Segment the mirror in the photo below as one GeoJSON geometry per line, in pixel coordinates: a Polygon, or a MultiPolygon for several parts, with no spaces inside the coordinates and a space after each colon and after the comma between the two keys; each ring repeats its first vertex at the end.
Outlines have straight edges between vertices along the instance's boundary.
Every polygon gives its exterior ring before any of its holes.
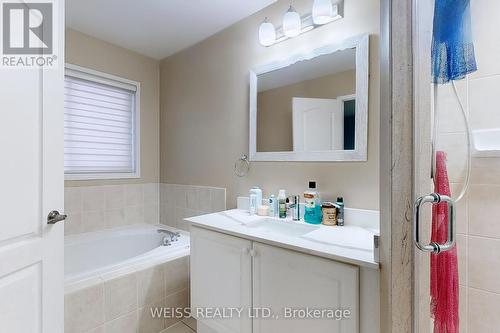
{"type": "Polygon", "coordinates": [[[368,44],[369,36],[365,36],[349,40],[337,45],[329,45],[305,54],[292,56],[288,60],[259,67],[250,72],[250,159],[256,161],[366,161],[367,140],[368,64],[368,44]]]}

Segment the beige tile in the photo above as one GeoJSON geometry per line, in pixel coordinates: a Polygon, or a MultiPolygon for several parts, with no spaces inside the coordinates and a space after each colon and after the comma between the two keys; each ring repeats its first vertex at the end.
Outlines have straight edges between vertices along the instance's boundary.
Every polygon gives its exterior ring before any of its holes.
{"type": "Polygon", "coordinates": [[[104,211],[84,211],[82,215],[83,231],[86,232],[94,231],[99,230],[106,228],[106,223],[104,211]]]}
{"type": "Polygon", "coordinates": [[[479,290],[472,288],[468,288],[468,333],[479,333],[486,332],[490,333],[497,332],[500,325],[500,318],[499,314],[500,304],[500,295],[484,291],[479,290]]]}
{"type": "MultiPolygon", "coordinates": [[[[462,199],[456,203],[455,207],[456,209],[456,232],[460,234],[467,234],[468,230],[468,193],[466,193],[462,199]]],[[[452,198],[456,199],[459,195],[463,187],[463,184],[452,183],[451,185],[450,183],[452,198]]]]}
{"type": "Polygon", "coordinates": [[[175,207],[170,207],[166,205],[162,205],[160,209],[161,209],[160,218],[160,223],[174,227],[178,226],[177,225],[176,220],[176,211],[175,207]]]}
{"type": "MultiPolygon", "coordinates": [[[[189,290],[185,289],[183,290],[168,296],[165,300],[165,308],[179,309],[175,311],[183,312],[189,305],[189,300],[188,291],[189,290]]],[[[186,318],[180,318],[177,316],[172,316],[172,318],[166,318],[165,323],[166,327],[170,327],[179,321],[186,318]]]]}
{"type": "Polygon", "coordinates": [[[165,291],[167,296],[179,291],[183,290],[189,287],[189,255],[184,257],[180,258],[167,262],[163,265],[165,277],[165,284],[166,282],[165,291]]]}
{"type": "Polygon", "coordinates": [[[125,212],[125,208],[120,208],[122,209],[114,209],[106,211],[105,212],[105,218],[107,227],[111,228],[116,227],[118,227],[126,225],[125,212]]]}
{"type": "Polygon", "coordinates": [[[126,206],[130,206],[143,205],[144,195],[143,188],[143,184],[127,184],[125,187],[125,202],[126,206]]]}
{"type": "Polygon", "coordinates": [[[175,194],[176,194],[175,190],[175,186],[171,184],[167,184],[163,183],[160,186],[161,191],[160,195],[162,203],[170,203],[174,206],[176,205],[175,194]]]}
{"type": "Polygon", "coordinates": [[[458,266],[459,280],[459,284],[462,285],[466,285],[467,279],[467,265],[466,267],[467,259],[467,236],[463,235],[457,235],[456,241],[457,251],[458,266]]]}
{"type": "Polygon", "coordinates": [[[198,206],[199,208],[200,200],[200,191],[199,187],[195,186],[186,186],[185,188],[186,192],[187,208],[190,209],[197,209],[198,206]]]}
{"type": "Polygon", "coordinates": [[[65,295],[65,333],[82,333],[98,327],[104,323],[104,289],[102,284],[84,289],[71,293],[65,295]]]}
{"type": "Polygon", "coordinates": [[[87,187],[82,187],[83,212],[96,211],[104,211],[104,192],[103,187],[99,186],[91,186],[87,187]]]}
{"type": "Polygon", "coordinates": [[[79,187],[65,187],[64,193],[64,197],[65,203],[64,201],[65,211],[68,215],[69,214],[81,213],[83,209],[82,192],[81,188],[79,187]]]}
{"type": "Polygon", "coordinates": [[[189,231],[190,224],[189,222],[184,220],[186,218],[201,215],[203,213],[192,210],[185,208],[176,207],[175,209],[175,213],[176,227],[183,230],[189,231]]]}
{"type": "Polygon", "coordinates": [[[109,210],[122,209],[125,207],[125,194],[124,185],[114,185],[110,186],[104,186],[105,196],[105,210],[109,210]]]}
{"type": "Polygon", "coordinates": [[[197,329],[197,320],[192,317],[190,317],[183,320],[184,325],[185,324],[189,327],[194,331],[198,330],[197,329]]]}
{"type": "Polygon", "coordinates": [[[190,328],[190,327],[186,325],[182,322],[179,322],[169,327],[160,333],[192,333],[195,331],[190,328]]]}
{"type": "Polygon", "coordinates": [[[472,161],[471,184],[481,184],[500,185],[500,158],[473,158],[472,161]]]}
{"type": "Polygon", "coordinates": [[[139,309],[138,314],[138,318],[139,322],[138,324],[140,333],[157,333],[161,331],[166,328],[166,322],[162,315],[160,318],[152,316],[152,311],[155,311],[155,308],[161,308],[165,307],[165,300],[161,300],[161,301],[153,303],[144,307],[139,309]]]}
{"type": "Polygon", "coordinates": [[[137,279],[135,274],[129,274],[122,277],[106,281],[104,285],[105,299],[105,320],[108,321],[112,320],[132,311],[137,309],[138,305],[137,279]]]}
{"type": "Polygon", "coordinates": [[[500,238],[500,223],[496,223],[496,216],[498,216],[498,207],[500,207],[500,186],[494,185],[470,185],[468,199],[469,207],[469,234],[474,235],[488,237],[500,238]]]}
{"type": "Polygon", "coordinates": [[[463,333],[467,333],[467,306],[468,302],[467,295],[467,287],[465,286],[459,286],[459,322],[460,330],[459,332],[463,333]]]}
{"type": "Polygon", "coordinates": [[[127,225],[140,223],[144,223],[144,206],[140,205],[141,206],[127,206],[125,209],[125,220],[127,225]]]}
{"type": "MultiPolygon", "coordinates": [[[[438,86],[438,96],[437,103],[438,101],[439,127],[439,133],[462,132],[465,134],[466,129],[465,122],[461,114],[460,105],[457,99],[451,84],[446,84],[438,86]]],[[[461,101],[467,112],[467,84],[465,80],[460,81],[456,81],[457,90],[461,101]]]]}
{"type": "Polygon", "coordinates": [[[141,306],[155,302],[160,301],[165,298],[165,292],[164,271],[163,267],[161,265],[137,272],[138,294],[138,302],[139,306],[141,306]]]}
{"type": "Polygon", "coordinates": [[[68,216],[64,223],[65,233],[65,235],[68,235],[82,233],[84,229],[83,230],[82,214],[80,213],[68,213],[68,216]]]}
{"type": "Polygon", "coordinates": [[[217,212],[226,210],[226,190],[224,189],[212,188],[211,191],[211,212],[217,212]]]}
{"type": "Polygon", "coordinates": [[[183,208],[187,208],[188,206],[187,191],[186,186],[182,185],[173,185],[172,187],[174,192],[174,196],[175,206],[178,207],[183,208]]]}
{"type": "Polygon", "coordinates": [[[139,327],[139,323],[137,309],[127,314],[112,321],[105,323],[105,333],[141,333],[138,331],[139,327]]]}
{"type": "Polygon", "coordinates": [[[474,44],[476,59],[478,66],[478,71],[470,76],[473,77],[479,77],[487,75],[491,75],[500,74],[500,64],[497,56],[500,52],[500,31],[498,28],[498,17],[497,15],[500,11],[500,2],[496,0],[475,0],[470,2],[471,9],[472,33],[474,37],[474,44]]]}
{"type": "Polygon", "coordinates": [[[500,89],[500,76],[491,76],[477,79],[471,79],[469,85],[470,107],[470,120],[472,129],[481,129],[496,128],[500,127],[500,114],[495,106],[498,102],[498,92],[500,89]]]}
{"type": "Polygon", "coordinates": [[[442,150],[446,152],[447,156],[447,166],[449,181],[451,183],[460,183],[465,180],[466,166],[466,159],[467,155],[466,148],[466,137],[461,133],[447,133],[439,135],[438,146],[438,150],[442,150]]]}
{"type": "Polygon", "coordinates": [[[200,187],[199,191],[199,198],[200,202],[199,203],[199,207],[196,209],[198,210],[205,213],[210,213],[212,210],[212,188],[208,187],[200,187]]]}
{"type": "Polygon", "coordinates": [[[105,326],[103,325],[86,332],[84,333],[106,333],[105,328],[105,326]]]}
{"type": "Polygon", "coordinates": [[[159,200],[159,184],[157,183],[149,183],[143,185],[144,196],[144,200],[143,203],[146,204],[158,204],[159,200]]]}
{"type": "Polygon", "coordinates": [[[158,224],[159,222],[159,208],[158,204],[145,204],[144,209],[144,223],[153,224],[158,224]]]}
{"type": "Polygon", "coordinates": [[[470,236],[468,243],[468,285],[475,288],[487,290],[493,292],[500,293],[500,238],[499,240],[470,236]]]}

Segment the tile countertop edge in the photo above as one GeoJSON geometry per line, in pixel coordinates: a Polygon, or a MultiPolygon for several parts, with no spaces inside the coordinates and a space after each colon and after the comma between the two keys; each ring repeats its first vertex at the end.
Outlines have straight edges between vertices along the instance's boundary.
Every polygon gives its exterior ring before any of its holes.
{"type": "Polygon", "coordinates": [[[359,253],[365,253],[368,251],[351,249],[339,246],[321,244],[300,238],[302,245],[294,242],[293,238],[286,238],[282,240],[278,240],[234,230],[240,227],[247,228],[240,224],[233,224],[230,228],[222,223],[210,223],[206,218],[224,218],[224,216],[217,213],[202,215],[183,219],[195,226],[241,238],[247,239],[270,245],[292,250],[303,253],[341,262],[371,269],[380,269],[379,263],[373,261],[365,258],[360,258],[359,253]],[[345,255],[335,254],[336,250],[353,252],[352,255],[345,255]],[[314,245],[318,246],[329,247],[328,251],[325,251],[312,248],[314,245]],[[303,243],[310,245],[306,247],[303,243]]]}

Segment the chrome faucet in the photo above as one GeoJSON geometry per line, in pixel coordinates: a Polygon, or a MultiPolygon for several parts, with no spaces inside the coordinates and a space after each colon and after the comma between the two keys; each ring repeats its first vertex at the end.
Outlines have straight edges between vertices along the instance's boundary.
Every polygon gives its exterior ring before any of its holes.
{"type": "Polygon", "coordinates": [[[163,229],[157,229],[157,232],[167,234],[163,237],[162,241],[162,245],[164,246],[168,246],[171,245],[171,241],[172,242],[178,241],[179,236],[180,238],[180,233],[178,232],[173,232],[169,230],[163,229]]]}

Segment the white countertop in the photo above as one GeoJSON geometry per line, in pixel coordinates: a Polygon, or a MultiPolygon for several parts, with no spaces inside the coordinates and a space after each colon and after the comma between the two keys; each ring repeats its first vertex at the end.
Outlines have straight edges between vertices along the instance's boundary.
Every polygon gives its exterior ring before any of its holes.
{"type": "Polygon", "coordinates": [[[273,219],[272,223],[279,223],[288,224],[292,227],[313,226],[307,223],[268,217],[252,216],[245,210],[234,209],[226,211],[188,218],[184,219],[196,226],[263,243],[293,250],[338,261],[374,269],[379,269],[379,264],[374,259],[373,236],[379,233],[372,228],[366,228],[356,225],[347,225],[343,227],[318,225],[316,230],[301,236],[292,236],[250,227],[252,224],[267,219],[273,219]]]}

